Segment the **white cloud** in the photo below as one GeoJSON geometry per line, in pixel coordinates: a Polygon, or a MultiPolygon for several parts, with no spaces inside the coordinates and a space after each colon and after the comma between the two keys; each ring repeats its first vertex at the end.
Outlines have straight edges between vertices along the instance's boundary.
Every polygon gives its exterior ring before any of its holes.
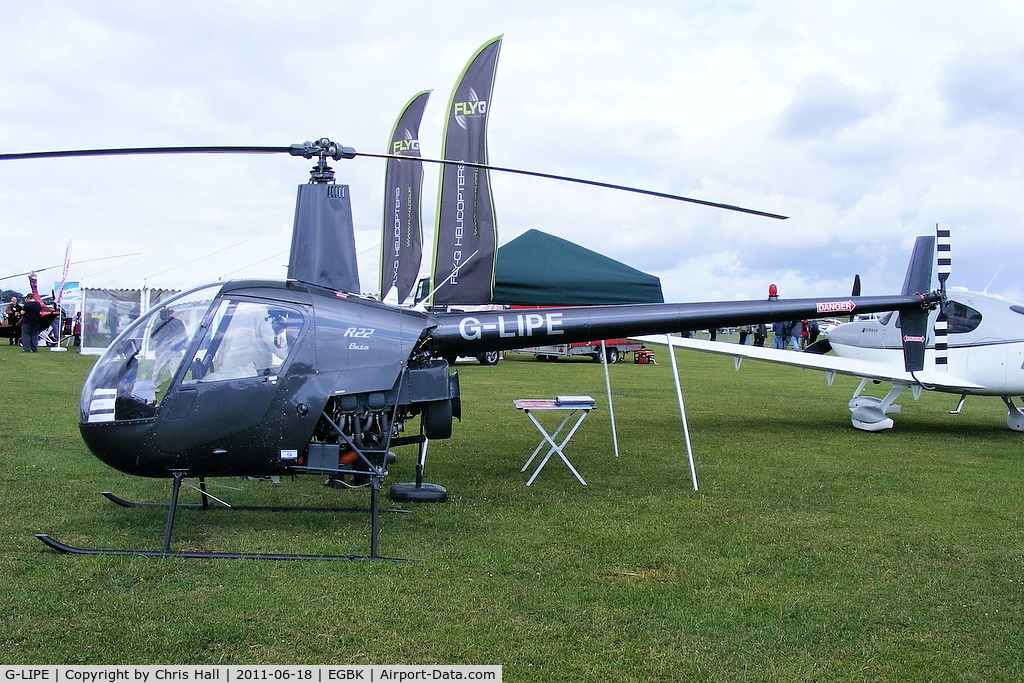
{"type": "Polygon", "coordinates": [[[841,131],[857,124],[885,107],[888,99],[885,95],[865,91],[842,81],[835,73],[819,72],[809,76],[798,86],[791,101],[781,114],[781,130],[784,136],[800,139],[830,137],[841,131]]]}

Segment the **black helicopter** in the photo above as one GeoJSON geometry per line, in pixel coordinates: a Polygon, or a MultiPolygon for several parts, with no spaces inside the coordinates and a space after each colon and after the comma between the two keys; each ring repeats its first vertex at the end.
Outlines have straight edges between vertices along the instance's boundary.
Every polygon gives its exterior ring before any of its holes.
{"type": "MultiPolygon", "coordinates": [[[[912,262],[903,294],[890,296],[657,304],[527,309],[458,313],[396,307],[360,296],[348,186],[336,184],[328,160],[390,156],[360,153],[326,139],[283,147],[140,148],[0,155],[0,159],[160,153],[283,153],[317,160],[308,183],[299,187],[287,280],[220,282],[187,291],[151,309],[120,334],[97,361],[82,389],[80,431],[89,449],[104,462],[128,475],[173,479],[162,550],[76,549],[45,535],[37,536],[51,548],[70,553],[285,559],[385,559],[378,554],[380,495],[392,447],[418,445],[416,482],[391,485],[391,498],[401,501],[443,501],[444,488],[421,481],[427,442],[451,437],[453,421],[461,418],[459,379],[446,358],[539,345],[710,328],[759,321],[767,322],[852,313],[901,311],[908,370],[922,367],[927,311],[942,298],[930,290],[931,260],[925,256],[912,262]],[[211,506],[205,477],[294,475],[306,472],[370,489],[371,530],[369,556],[319,556],[175,552],[170,547],[175,512],[178,508],[211,506]],[[184,479],[200,480],[203,504],[187,506],[177,501],[184,479]]],[[[764,215],[771,215],[727,205],[639,190],[644,193],[764,215]]],[[[571,178],[486,166],[493,169],[587,183],[571,178]]],[[[130,502],[105,493],[113,501],[129,506],[154,505],[130,502]]]]}

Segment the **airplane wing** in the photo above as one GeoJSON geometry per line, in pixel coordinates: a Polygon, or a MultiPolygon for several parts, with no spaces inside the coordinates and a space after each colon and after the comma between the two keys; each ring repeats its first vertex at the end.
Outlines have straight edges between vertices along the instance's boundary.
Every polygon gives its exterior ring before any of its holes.
{"type": "MultiPolygon", "coordinates": [[[[697,339],[668,336],[673,347],[730,356],[735,359],[737,371],[742,358],[750,358],[755,360],[824,371],[830,386],[836,373],[862,378],[911,386],[921,385],[928,389],[939,389],[950,392],[971,392],[985,388],[982,386],[928,370],[917,372],[912,376],[899,365],[837,356],[833,354],[818,354],[697,339]]],[[[648,335],[633,338],[648,343],[665,345],[666,335],[648,335]]]]}

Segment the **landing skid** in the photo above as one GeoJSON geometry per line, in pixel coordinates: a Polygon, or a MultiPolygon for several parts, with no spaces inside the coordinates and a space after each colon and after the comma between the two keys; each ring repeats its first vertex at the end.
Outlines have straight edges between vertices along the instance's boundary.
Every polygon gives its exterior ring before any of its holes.
{"type": "Polygon", "coordinates": [[[271,560],[314,560],[347,561],[382,560],[397,562],[415,561],[403,558],[390,558],[378,556],[368,556],[346,555],[341,556],[323,555],[278,554],[256,553],[221,553],[151,550],[102,549],[84,548],[67,545],[45,534],[36,534],[37,538],[50,548],[64,553],[78,555],[103,555],[159,557],[172,557],[192,559],[248,559],[271,560]]]}
{"type": "MultiPolygon", "coordinates": [[[[342,508],[326,507],[278,506],[251,506],[222,504],[216,505],[209,504],[204,496],[204,503],[178,503],[177,508],[181,510],[234,510],[280,512],[343,512],[347,513],[372,512],[370,508],[355,506],[342,508]]],[[[101,495],[117,505],[128,508],[167,509],[170,504],[160,503],[130,501],[111,492],[101,492],[101,495]]],[[[406,514],[411,514],[411,510],[393,509],[383,509],[379,512],[406,514]]]]}
{"type": "Polygon", "coordinates": [[[173,480],[171,499],[168,504],[140,503],[127,500],[108,492],[102,494],[109,500],[126,508],[167,508],[167,515],[162,550],[150,550],[80,548],[62,543],[45,534],[36,534],[38,539],[52,549],[66,553],[80,555],[128,555],[152,557],[176,557],[192,559],[239,559],[348,561],[357,560],[382,560],[396,562],[411,561],[403,558],[382,557],[377,552],[379,532],[380,486],[383,473],[375,472],[371,477],[371,506],[368,510],[371,514],[370,551],[369,556],[347,555],[308,555],[261,553],[230,553],[171,551],[170,546],[177,509],[233,509],[287,511],[360,511],[359,507],[346,509],[260,506],[232,507],[220,501],[222,507],[217,508],[209,506],[209,499],[218,500],[205,491],[205,483],[201,478],[203,504],[179,504],[178,500],[181,486],[188,473],[183,470],[173,470],[172,474],[173,480]]]}

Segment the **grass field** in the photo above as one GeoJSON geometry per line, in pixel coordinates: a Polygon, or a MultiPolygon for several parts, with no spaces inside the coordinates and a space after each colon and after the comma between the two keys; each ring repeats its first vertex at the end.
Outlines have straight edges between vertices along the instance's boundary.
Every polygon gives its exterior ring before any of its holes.
{"type": "MultiPolygon", "coordinates": [[[[5,664],[502,664],[508,681],[593,680],[1019,680],[1024,677],[1024,435],[1007,431],[1000,401],[973,399],[962,416],[948,416],[956,397],[929,394],[906,400],[895,430],[872,435],[852,430],[845,405],[856,382],[840,378],[828,389],[821,373],[748,363],[736,374],[729,359],[680,353],[679,361],[701,491],[692,491],[668,359],[659,347],[657,367],[621,363],[611,368],[621,456],[613,457],[602,366],[586,362],[540,363],[513,355],[494,368],[460,362],[465,417],[450,441],[432,443],[425,479],[447,486],[451,500],[441,505],[401,505],[413,514],[383,516],[380,554],[423,559],[413,563],[204,561],[159,558],[63,556],[40,545],[34,532],[85,546],[159,548],[164,524],[163,512],[119,509],[97,495],[106,489],[137,500],[166,501],[170,482],[129,477],[108,468],[90,455],[77,434],[77,394],[92,359],[69,353],[22,354],[17,347],[0,346],[0,444],[0,575],[3,583],[0,657],[5,664]],[[566,451],[590,485],[581,487],[561,463],[551,462],[530,488],[519,468],[540,437],[510,400],[566,394],[593,394],[600,402],[566,451]]],[[[343,554],[368,552],[368,518],[361,514],[207,512],[180,512],[173,546],[183,549],[343,554]]],[[[237,503],[366,504],[366,492],[327,490],[318,477],[275,484],[227,480],[214,493],[237,503]]],[[[389,480],[411,481],[415,452],[406,446],[389,480]]]]}

